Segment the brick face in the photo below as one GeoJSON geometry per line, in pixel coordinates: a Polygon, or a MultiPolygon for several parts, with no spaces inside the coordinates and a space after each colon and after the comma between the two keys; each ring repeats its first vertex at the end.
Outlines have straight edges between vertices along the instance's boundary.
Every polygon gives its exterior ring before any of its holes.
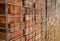
{"type": "Polygon", "coordinates": [[[36,2],[35,4],[35,8],[40,10],[41,8],[39,7],[41,7],[39,3],[36,2]]]}
{"type": "Polygon", "coordinates": [[[15,0],[17,1],[13,0],[8,0],[8,3],[10,3],[14,4],[16,1],[16,5],[22,5],[22,0],[15,0]]]}
{"type": "Polygon", "coordinates": [[[14,41],[25,41],[25,37],[24,36],[20,38],[14,41]]]}
{"type": "Polygon", "coordinates": [[[0,3],[0,14],[4,13],[2,14],[6,13],[2,11],[5,11],[5,4],[3,4],[1,5],[0,3]]]}
{"type": "Polygon", "coordinates": [[[35,37],[35,41],[41,40],[41,34],[39,34],[35,37]]]}
{"type": "Polygon", "coordinates": [[[33,39],[33,38],[35,35],[34,27],[29,27],[31,28],[27,28],[25,29],[26,41],[29,41],[27,40],[32,41],[33,39]]]}
{"type": "MultiPolygon", "coordinates": [[[[16,0],[16,4],[14,4],[15,0],[8,0],[8,3],[9,5],[8,5],[8,32],[9,32],[8,35],[7,35],[9,39],[16,39],[15,41],[45,41],[46,38],[45,36],[46,36],[46,12],[45,12],[45,0],[16,0]],[[19,37],[18,39],[15,38],[19,37]],[[17,23],[15,24],[15,23],[17,23]],[[20,6],[19,6],[20,5],[20,6]],[[20,36],[20,37],[19,36],[20,36]]],[[[2,39],[2,40],[6,40],[6,31],[7,29],[6,29],[6,12],[5,12],[5,3],[2,3],[0,4],[0,9],[1,11],[0,11],[0,39],[2,39]],[[5,16],[1,16],[1,15],[5,15],[5,16]]],[[[48,10],[48,13],[49,13],[49,20],[48,20],[48,33],[49,35],[47,35],[47,36],[49,36],[49,38],[50,38],[50,35],[52,39],[55,39],[53,38],[54,37],[54,31],[51,31],[51,30],[54,30],[54,28],[56,24],[54,24],[55,23],[55,21],[52,16],[51,16],[52,14],[50,13],[51,12],[51,9],[48,10]],[[51,32],[50,31],[51,31],[51,32]],[[52,34],[52,35],[51,35],[52,34]]],[[[47,0],[48,1],[48,8],[51,8],[51,0],[47,0]]],[[[0,0],[0,3],[2,0],[0,0]]],[[[14,40],[11,40],[11,41],[14,41],[14,40]]],[[[50,39],[48,39],[50,41],[50,39]]]]}
{"type": "Polygon", "coordinates": [[[23,14],[25,14],[25,9],[27,9],[21,6],[20,7],[18,6],[13,7],[15,6],[9,6],[9,12],[10,14],[14,14],[15,11],[16,15],[23,14]],[[15,8],[16,8],[16,9],[15,10],[15,8]]]}
{"type": "MultiPolygon", "coordinates": [[[[10,33],[8,33],[9,40],[10,39],[12,39],[17,37],[21,35],[23,35],[23,30],[22,29],[18,29],[14,31],[10,31],[10,33]]],[[[6,38],[6,33],[0,33],[0,37],[1,35],[0,39],[2,39],[2,40],[6,38]],[[4,38],[3,39],[3,37],[4,37],[4,38]]]]}

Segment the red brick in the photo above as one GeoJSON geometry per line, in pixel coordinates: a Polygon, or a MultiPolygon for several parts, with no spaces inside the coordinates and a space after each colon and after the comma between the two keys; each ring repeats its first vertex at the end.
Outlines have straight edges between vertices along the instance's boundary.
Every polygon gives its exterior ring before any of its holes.
{"type": "Polygon", "coordinates": [[[39,41],[37,40],[41,41],[41,34],[39,34],[35,36],[35,41],[39,41]]]}
{"type": "Polygon", "coordinates": [[[39,3],[35,3],[35,8],[40,10],[41,8],[40,4],[39,3]]]}
{"type": "Polygon", "coordinates": [[[0,15],[0,23],[5,23],[6,21],[6,17],[1,17],[0,15]]]}
{"type": "Polygon", "coordinates": [[[31,0],[25,0],[24,2],[24,6],[26,7],[30,6],[28,7],[32,7],[32,3],[31,0]]]}
{"type": "Polygon", "coordinates": [[[0,33],[0,38],[1,40],[5,40],[6,38],[6,34],[4,33],[0,33]]]}
{"type": "MultiPolygon", "coordinates": [[[[16,0],[16,5],[22,5],[22,0],[16,0]]],[[[8,0],[8,3],[10,3],[14,4],[15,2],[15,0],[8,0]]]]}
{"type": "Polygon", "coordinates": [[[41,14],[41,11],[39,10],[35,10],[36,14],[41,14]]]}
{"type": "Polygon", "coordinates": [[[32,15],[26,15],[26,19],[24,20],[28,21],[32,21],[32,17],[33,19],[32,15]]]}
{"type": "Polygon", "coordinates": [[[34,2],[37,0],[26,0],[24,1],[34,2]]]}
{"type": "Polygon", "coordinates": [[[41,33],[41,25],[34,25],[34,27],[36,34],[37,35],[41,33]]]}
{"type": "Polygon", "coordinates": [[[28,41],[35,41],[35,38],[34,40],[35,37],[31,39],[28,41]]]}
{"type": "Polygon", "coordinates": [[[34,32],[30,33],[30,34],[26,36],[26,40],[32,41],[33,39],[34,37],[35,39],[34,35],[35,37],[35,32],[34,32]]]}
{"type": "Polygon", "coordinates": [[[20,41],[20,37],[19,39],[14,40],[16,41],[20,41]]]}
{"type": "Polygon", "coordinates": [[[10,23],[10,29],[12,29],[16,28],[16,29],[20,28],[21,24],[20,26],[20,23],[16,23],[16,26],[14,23],[10,23]]]}
{"type": "Polygon", "coordinates": [[[0,4],[0,14],[4,14],[5,12],[4,13],[5,9],[5,4],[0,4]]]}
{"type": "MultiPolygon", "coordinates": [[[[21,22],[23,22],[23,18],[24,19],[22,14],[21,17],[12,18],[14,17],[10,14],[8,15],[9,19],[8,17],[8,23],[9,23],[13,22],[13,24],[15,19],[16,23],[21,22]],[[10,18],[10,16],[11,16],[11,17],[10,18]]],[[[0,23],[6,23],[6,16],[0,16],[0,23]]]]}
{"type": "Polygon", "coordinates": [[[45,0],[41,0],[41,4],[43,5],[47,4],[45,2],[45,0]]]}
{"type": "Polygon", "coordinates": [[[24,36],[20,38],[14,41],[25,41],[25,37],[24,36]]]}
{"type": "MultiPolygon", "coordinates": [[[[26,39],[27,41],[32,38],[34,35],[35,37],[35,34],[34,27],[29,27],[31,28],[26,28],[25,31],[26,39]]],[[[31,41],[32,40],[30,40],[30,41],[31,41]]]]}
{"type": "Polygon", "coordinates": [[[28,15],[33,14],[33,9],[31,8],[27,8],[27,14],[30,14],[28,15]]]}
{"type": "Polygon", "coordinates": [[[44,27],[46,27],[46,23],[44,21],[41,26],[44,27]]]}
{"type": "MultiPolygon", "coordinates": [[[[17,37],[21,35],[23,35],[23,30],[21,29],[15,29],[15,32],[12,28],[12,30],[10,30],[8,34],[8,38],[11,39],[15,37],[17,37]]],[[[5,40],[6,38],[6,33],[0,33],[0,39],[5,40]],[[4,38],[3,39],[3,37],[4,37],[4,38]]]]}
{"type": "Polygon", "coordinates": [[[25,29],[25,34],[28,34],[34,31],[34,27],[30,27],[25,29]]]}
{"type": "Polygon", "coordinates": [[[25,22],[21,22],[20,25],[22,29],[26,29],[25,28],[26,24],[25,26],[26,23],[25,22]]]}
{"type": "Polygon", "coordinates": [[[26,22],[26,28],[32,27],[33,26],[33,22],[31,20],[30,22],[26,22]]]}
{"type": "MultiPolygon", "coordinates": [[[[16,15],[23,14],[25,14],[25,7],[22,6],[18,7],[20,6],[16,6],[14,7],[13,5],[9,5],[8,8],[8,14],[10,14],[14,15],[16,12],[16,15]],[[15,10],[15,8],[16,8],[16,9],[15,10]],[[14,14],[14,12],[15,12],[15,13],[14,14]]],[[[0,6],[1,11],[0,9],[0,15],[1,13],[6,15],[5,12],[5,4],[0,4],[1,8],[0,6]]]]}
{"type": "Polygon", "coordinates": [[[21,36],[21,41],[26,41],[25,36],[23,36],[22,38],[21,36]]]}
{"type": "Polygon", "coordinates": [[[10,39],[16,37],[21,36],[19,35],[23,35],[23,30],[22,29],[19,29],[15,30],[15,31],[10,33],[9,36],[10,39]],[[14,36],[14,34],[15,34],[15,35],[14,36]]]}
{"type": "Polygon", "coordinates": [[[33,41],[33,39],[28,40],[31,41],[33,41]]]}
{"type": "Polygon", "coordinates": [[[12,13],[13,15],[15,11],[16,15],[23,14],[25,14],[25,8],[23,6],[19,7],[20,6],[13,7],[15,6],[11,6],[10,5],[9,10],[10,15],[12,13]],[[16,9],[15,10],[15,8],[16,8],[16,9]]]}
{"type": "MultiPolygon", "coordinates": [[[[0,23],[6,23],[6,16],[0,16],[0,23]]],[[[8,18],[8,23],[14,22],[14,18],[8,18]]]]}

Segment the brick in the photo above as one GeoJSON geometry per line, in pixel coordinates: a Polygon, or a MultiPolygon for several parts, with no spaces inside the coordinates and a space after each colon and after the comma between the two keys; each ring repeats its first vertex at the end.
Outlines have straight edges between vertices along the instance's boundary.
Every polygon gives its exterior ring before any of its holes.
{"type": "Polygon", "coordinates": [[[41,14],[41,11],[37,9],[36,11],[35,9],[36,14],[41,14]]]}
{"type": "Polygon", "coordinates": [[[5,12],[4,13],[5,9],[5,4],[3,4],[1,5],[0,3],[0,14],[4,14],[5,12]]]}
{"type": "Polygon", "coordinates": [[[33,41],[33,39],[28,40],[31,41],[33,41]]]}
{"type": "MultiPolygon", "coordinates": [[[[18,29],[14,31],[10,31],[10,33],[8,33],[8,38],[11,39],[15,37],[17,37],[21,35],[23,35],[23,30],[22,29],[18,29]]],[[[0,39],[7,39],[6,38],[6,33],[0,33],[0,39]],[[3,38],[3,37],[4,37],[5,38],[3,38]]]]}
{"type": "Polygon", "coordinates": [[[29,0],[25,0],[24,2],[24,6],[27,7],[32,7],[32,2],[29,2],[29,0]]]}
{"type": "Polygon", "coordinates": [[[14,0],[12,1],[13,0],[8,0],[8,2],[14,4],[14,0]]]}
{"type": "Polygon", "coordinates": [[[6,21],[6,17],[1,17],[0,15],[0,23],[5,23],[6,21]]]}
{"type": "Polygon", "coordinates": [[[43,27],[46,27],[46,23],[44,22],[43,21],[41,26],[43,27]]]}
{"type": "Polygon", "coordinates": [[[36,30],[36,35],[39,34],[41,34],[41,26],[38,26],[36,30]]]}
{"type": "Polygon", "coordinates": [[[35,37],[33,37],[33,38],[28,41],[35,41],[35,37]]]}
{"type": "Polygon", "coordinates": [[[35,36],[35,41],[41,41],[41,34],[39,34],[35,36]]]}
{"type": "Polygon", "coordinates": [[[37,0],[26,0],[24,1],[34,2],[37,0]]]}
{"type": "MultiPolygon", "coordinates": [[[[10,30],[8,30],[9,31],[11,31],[11,32],[15,30],[11,30],[11,29],[14,29],[15,28],[16,29],[20,28],[21,24],[20,26],[20,23],[16,23],[15,27],[14,24],[15,23],[12,23],[8,24],[8,29],[9,29],[10,29],[10,30]]],[[[1,26],[0,30],[1,32],[5,32],[6,34],[6,24],[0,24],[0,28],[1,26]]],[[[23,25],[22,27],[24,28],[23,25]]]]}
{"type": "Polygon", "coordinates": [[[34,27],[30,27],[25,29],[25,34],[28,34],[34,31],[34,27]]]}
{"type": "Polygon", "coordinates": [[[40,1],[36,1],[35,4],[35,8],[38,9],[38,7],[40,11],[42,7],[43,10],[45,7],[45,1],[44,4],[42,0],[40,1]]]}
{"type": "Polygon", "coordinates": [[[11,32],[9,36],[11,39],[15,37],[17,37],[21,35],[23,35],[23,31],[24,30],[19,29],[15,30],[15,31],[16,32],[11,32]],[[14,34],[15,33],[15,36],[14,34]]]}
{"type": "Polygon", "coordinates": [[[26,28],[32,27],[34,25],[32,21],[28,22],[26,22],[26,28]]]}
{"type": "Polygon", "coordinates": [[[41,7],[39,3],[36,2],[35,4],[35,8],[40,10],[41,8],[39,7],[41,7]]]}
{"type": "MultiPolygon", "coordinates": [[[[16,4],[21,4],[22,6],[22,0],[16,0],[16,4]]],[[[8,0],[8,3],[14,4],[15,0],[8,0]]],[[[1,3],[5,3],[5,0],[0,0],[1,3]]]]}
{"type": "Polygon", "coordinates": [[[25,37],[24,36],[20,38],[14,41],[25,41],[25,37]]]}
{"type": "Polygon", "coordinates": [[[34,40],[32,39],[36,37],[33,36],[35,36],[35,32],[34,32],[30,33],[30,34],[26,36],[26,40],[29,41],[27,40],[31,41],[34,40]]]}
{"type": "MultiPolygon", "coordinates": [[[[0,16],[0,23],[6,23],[6,16],[0,16]]],[[[14,22],[14,18],[8,18],[8,23],[14,22]]]]}
{"type": "Polygon", "coordinates": [[[21,41],[26,41],[26,39],[24,35],[22,38],[21,36],[21,41]]]}
{"type": "Polygon", "coordinates": [[[27,8],[27,14],[33,14],[33,10],[35,10],[31,8],[27,8]]]}
{"type": "Polygon", "coordinates": [[[45,0],[41,0],[40,4],[41,3],[43,5],[45,5],[45,0]]]}
{"type": "Polygon", "coordinates": [[[32,21],[32,15],[26,15],[26,21],[32,21]]]}
{"type": "Polygon", "coordinates": [[[25,14],[26,13],[25,9],[26,11],[26,8],[22,6],[20,10],[21,12],[21,14],[25,14]]]}
{"type": "Polygon", "coordinates": [[[24,0],[24,6],[29,7],[33,7],[33,4],[37,1],[35,0],[24,0]]]}
{"type": "Polygon", "coordinates": [[[45,39],[46,34],[44,33],[47,31],[43,31],[45,32],[42,32],[42,39],[45,39]]]}
{"type": "Polygon", "coordinates": [[[41,33],[41,26],[39,25],[34,25],[34,27],[36,34],[37,35],[41,33]]]}
{"type": "MultiPolygon", "coordinates": [[[[9,5],[8,8],[8,14],[10,14],[14,15],[16,12],[16,15],[25,14],[25,10],[26,8],[22,6],[16,6],[14,7],[13,5],[9,5]],[[15,10],[15,8],[16,8],[16,9],[15,10]]],[[[0,6],[1,11],[0,9],[0,14],[6,15],[5,12],[5,4],[0,4],[1,8],[0,6]]]]}
{"type": "Polygon", "coordinates": [[[1,33],[0,31],[0,38],[1,40],[5,40],[6,38],[6,34],[5,33],[1,33]]]}
{"type": "Polygon", "coordinates": [[[16,23],[16,25],[13,24],[15,23],[11,23],[10,25],[10,29],[15,29],[13,28],[17,29],[20,28],[21,24],[20,26],[20,23],[16,23]]]}
{"type": "Polygon", "coordinates": [[[25,26],[26,23],[24,22],[22,22],[20,23],[21,29],[25,29],[26,24],[25,26]]]}
{"type": "MultiPolygon", "coordinates": [[[[24,20],[22,19],[24,19],[22,14],[21,17],[16,17],[16,19],[12,17],[15,17],[10,14],[8,15],[9,19],[8,17],[8,23],[14,22],[14,20],[18,23],[19,22],[23,22],[24,20]]],[[[6,23],[6,16],[0,16],[0,23],[6,23]]]]}
{"type": "Polygon", "coordinates": [[[41,23],[41,18],[40,14],[36,14],[36,23],[39,24],[41,23]]]}
{"type": "Polygon", "coordinates": [[[25,14],[25,9],[27,9],[22,6],[18,6],[14,7],[15,6],[9,6],[9,13],[12,14],[10,13],[14,14],[15,11],[16,15],[25,14]],[[16,9],[15,10],[15,8],[16,8],[16,9]]]}
{"type": "Polygon", "coordinates": [[[31,41],[30,39],[35,36],[35,32],[33,27],[29,27],[31,28],[27,28],[25,29],[26,41],[30,40],[31,41]]]}
{"type": "MultiPolygon", "coordinates": [[[[14,14],[14,9],[15,7],[11,5],[8,5],[8,12],[9,14],[14,14]]],[[[2,4],[0,4],[0,8],[1,10],[0,10],[0,14],[5,14],[5,3],[2,4]]],[[[17,10],[20,9],[18,6],[16,6],[16,12],[15,13],[19,14],[20,10],[17,10]],[[17,12],[18,12],[18,13],[17,12]]],[[[15,1],[14,0],[12,1],[12,0],[8,0],[8,3],[14,3],[15,1]]],[[[21,0],[20,1],[16,1],[16,5],[20,5],[20,2],[22,2],[21,0]]],[[[21,4],[22,5],[22,4],[21,4]]],[[[23,7],[22,7],[23,8],[23,7]]]]}
{"type": "Polygon", "coordinates": [[[18,40],[14,40],[16,41],[20,41],[20,39],[16,39],[18,40]]]}

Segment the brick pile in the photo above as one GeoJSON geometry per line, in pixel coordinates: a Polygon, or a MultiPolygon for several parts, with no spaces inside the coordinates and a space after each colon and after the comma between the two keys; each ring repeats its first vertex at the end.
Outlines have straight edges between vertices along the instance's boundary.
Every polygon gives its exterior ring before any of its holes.
{"type": "MultiPolygon", "coordinates": [[[[45,41],[46,39],[46,14],[45,10],[47,9],[45,9],[46,3],[45,5],[45,0],[15,0],[17,1],[13,0],[8,0],[8,4],[7,5],[9,6],[5,8],[5,4],[6,6],[5,1],[6,0],[1,1],[3,0],[0,0],[0,40],[3,41],[1,40],[6,40],[6,36],[8,36],[8,40],[11,41],[45,41]],[[8,15],[7,13],[8,17],[8,19],[6,24],[6,19],[7,19],[5,10],[7,9],[8,8],[8,15]],[[6,35],[7,32],[5,31],[8,30],[8,35],[6,35]],[[6,26],[7,22],[9,24],[6,26]],[[5,28],[8,26],[8,29],[5,28]]],[[[55,27],[54,26],[49,24],[49,29],[50,31],[51,27],[55,27]]],[[[48,19],[51,20],[51,22],[49,23],[53,24],[51,23],[52,21],[52,19],[50,19],[51,17],[48,19]]],[[[49,37],[51,36],[49,35],[48,35],[49,37]]],[[[53,31],[52,32],[53,34],[53,31]]],[[[51,35],[51,32],[50,33],[51,35]]]]}

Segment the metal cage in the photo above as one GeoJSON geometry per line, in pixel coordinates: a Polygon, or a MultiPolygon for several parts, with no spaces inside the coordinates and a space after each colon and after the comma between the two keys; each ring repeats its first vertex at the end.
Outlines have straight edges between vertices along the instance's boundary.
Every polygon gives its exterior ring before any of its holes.
{"type": "Polygon", "coordinates": [[[56,31],[55,33],[56,29],[55,31],[56,25],[56,0],[0,0],[0,10],[1,8],[0,13],[0,41],[55,41],[56,36],[55,35],[56,31]]]}

